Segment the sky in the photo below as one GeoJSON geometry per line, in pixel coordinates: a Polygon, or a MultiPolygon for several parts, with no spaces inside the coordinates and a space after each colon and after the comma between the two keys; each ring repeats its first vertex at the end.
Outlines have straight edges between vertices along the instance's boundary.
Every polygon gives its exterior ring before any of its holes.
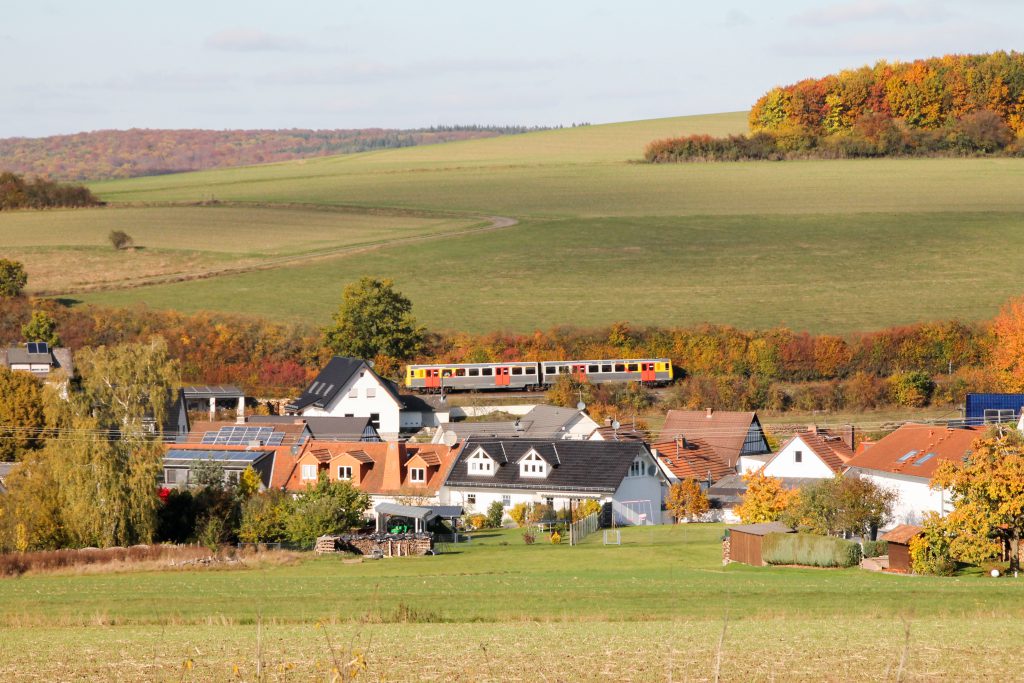
{"type": "Polygon", "coordinates": [[[48,135],[114,128],[406,128],[445,124],[566,125],[745,110],[769,88],[882,60],[905,60],[946,54],[1021,49],[1024,4],[1015,0],[775,0],[771,2],[606,0],[515,1],[294,0],[290,2],[223,0],[129,1],[31,0],[6,6],[0,24],[0,137],[48,135]]]}

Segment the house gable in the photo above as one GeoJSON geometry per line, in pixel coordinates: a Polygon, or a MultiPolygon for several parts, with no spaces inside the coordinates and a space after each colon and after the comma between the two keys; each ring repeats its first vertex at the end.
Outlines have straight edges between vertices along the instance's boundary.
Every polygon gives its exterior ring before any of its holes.
{"type": "Polygon", "coordinates": [[[493,476],[497,471],[499,464],[481,447],[477,447],[466,460],[467,470],[468,474],[472,476],[493,476]]]}
{"type": "Polygon", "coordinates": [[[762,468],[763,475],[781,478],[830,478],[837,474],[835,470],[820,457],[818,453],[797,434],[787,442],[762,468]]]}
{"type": "Polygon", "coordinates": [[[520,469],[520,477],[529,478],[546,478],[550,468],[548,461],[543,458],[536,450],[531,448],[527,453],[518,460],[518,464],[520,469]]]}

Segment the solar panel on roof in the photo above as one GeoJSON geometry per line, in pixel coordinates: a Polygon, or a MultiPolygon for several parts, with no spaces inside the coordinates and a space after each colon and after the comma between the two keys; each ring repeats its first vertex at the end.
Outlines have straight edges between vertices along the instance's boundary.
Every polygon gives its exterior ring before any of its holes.
{"type": "Polygon", "coordinates": [[[218,445],[247,445],[253,441],[259,441],[268,445],[281,445],[285,436],[284,432],[277,432],[272,427],[238,426],[225,426],[214,432],[206,432],[201,440],[201,444],[218,445]]]}

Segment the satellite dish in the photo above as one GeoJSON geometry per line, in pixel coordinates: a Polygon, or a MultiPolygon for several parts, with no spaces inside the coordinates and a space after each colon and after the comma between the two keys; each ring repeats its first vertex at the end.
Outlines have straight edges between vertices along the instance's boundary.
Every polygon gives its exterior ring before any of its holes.
{"type": "Polygon", "coordinates": [[[443,436],[442,440],[444,444],[450,447],[454,446],[458,440],[457,434],[453,431],[446,431],[443,436]]]}
{"type": "Polygon", "coordinates": [[[619,421],[614,419],[611,425],[615,431],[619,429],[621,425],[619,421]]]}
{"type": "Polygon", "coordinates": [[[580,411],[583,411],[586,407],[586,406],[585,402],[581,401],[579,401],[576,405],[576,409],[580,411]]]}

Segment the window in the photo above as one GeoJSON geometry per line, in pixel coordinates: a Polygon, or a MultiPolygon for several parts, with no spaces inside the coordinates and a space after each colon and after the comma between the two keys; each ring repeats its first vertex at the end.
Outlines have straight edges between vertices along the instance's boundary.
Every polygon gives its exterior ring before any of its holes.
{"type": "Polygon", "coordinates": [[[174,485],[178,483],[178,470],[173,468],[166,468],[164,471],[164,483],[170,485],[174,485]]]}
{"type": "Polygon", "coordinates": [[[225,473],[226,481],[230,484],[238,484],[240,475],[240,472],[237,470],[229,470],[225,473]]]}
{"type": "Polygon", "coordinates": [[[797,464],[802,462],[802,451],[798,450],[794,452],[794,460],[797,464]]]}
{"type": "Polygon", "coordinates": [[[554,366],[546,366],[544,369],[544,373],[547,374],[555,374],[557,370],[554,366]]]}
{"type": "Polygon", "coordinates": [[[351,466],[338,466],[338,480],[352,480],[352,470],[351,466]]]}
{"type": "Polygon", "coordinates": [[[1009,422],[1015,420],[1015,413],[1013,409],[985,409],[984,411],[983,418],[985,423],[996,423],[1009,422]]]}
{"type": "Polygon", "coordinates": [[[492,376],[493,374],[493,369],[488,367],[489,368],[483,368],[482,371],[482,375],[485,376],[492,376]]]}
{"type": "Polygon", "coordinates": [[[621,363],[615,363],[614,368],[615,372],[625,372],[626,368],[625,364],[621,363]]]}
{"type": "Polygon", "coordinates": [[[629,470],[628,476],[631,477],[643,476],[645,471],[644,463],[642,459],[638,458],[631,463],[629,470]]]}
{"type": "Polygon", "coordinates": [[[467,494],[466,499],[466,503],[469,505],[475,505],[476,503],[476,495],[474,494],[467,494]]]}
{"type": "Polygon", "coordinates": [[[320,385],[320,383],[316,381],[315,380],[310,388],[310,393],[314,394],[318,393],[318,389],[320,385]]]}
{"type": "Polygon", "coordinates": [[[520,476],[527,477],[545,477],[547,473],[547,462],[535,451],[531,450],[520,462],[520,476]]]}
{"type": "Polygon", "coordinates": [[[917,450],[911,450],[899,458],[896,461],[902,463],[907,461],[917,455],[921,451],[917,450]]]}
{"type": "Polygon", "coordinates": [[[462,377],[466,376],[466,369],[464,368],[457,368],[455,371],[455,376],[458,377],[462,377]]]}
{"type": "Polygon", "coordinates": [[[511,507],[512,503],[511,502],[511,496],[507,494],[502,496],[502,503],[503,507],[511,507]]]}
{"type": "Polygon", "coordinates": [[[374,428],[379,430],[381,425],[380,418],[380,413],[371,413],[369,417],[370,418],[370,422],[374,428]]]}
{"type": "Polygon", "coordinates": [[[933,452],[929,452],[913,463],[914,466],[920,466],[924,463],[930,460],[937,455],[933,452]]]}
{"type": "Polygon", "coordinates": [[[358,390],[356,387],[352,387],[354,388],[351,388],[348,394],[349,399],[350,398],[358,398],[358,390]]]}
{"type": "Polygon", "coordinates": [[[628,366],[628,371],[631,372],[636,372],[640,369],[637,363],[629,363],[628,366]]]}
{"type": "Polygon", "coordinates": [[[513,366],[511,370],[511,374],[514,375],[522,375],[523,373],[523,367],[513,366]]]}
{"type": "Polygon", "coordinates": [[[610,364],[605,364],[601,366],[601,372],[604,373],[608,373],[612,372],[612,365],[610,364]]]}
{"type": "Polygon", "coordinates": [[[535,375],[536,373],[536,368],[532,366],[530,366],[525,368],[525,374],[530,375],[535,375]]]}
{"type": "Polygon", "coordinates": [[[558,372],[561,374],[568,374],[570,373],[570,369],[567,365],[563,365],[558,367],[558,372]]]}
{"type": "Polygon", "coordinates": [[[301,467],[301,476],[302,480],[317,480],[317,466],[314,464],[303,464],[301,467]]]}
{"type": "Polygon", "coordinates": [[[366,398],[375,398],[376,394],[376,387],[367,387],[365,390],[365,394],[366,398]]]}
{"type": "Polygon", "coordinates": [[[410,480],[414,483],[424,483],[426,479],[425,474],[425,468],[410,468],[410,480]]]}
{"type": "Polygon", "coordinates": [[[468,472],[472,475],[492,475],[494,471],[494,461],[485,453],[481,450],[477,450],[468,460],[468,472]]]}
{"type": "Polygon", "coordinates": [[[328,385],[326,390],[322,393],[325,395],[329,394],[334,391],[333,390],[335,385],[331,384],[329,385],[328,385]]]}
{"type": "Polygon", "coordinates": [[[554,498],[552,497],[546,497],[545,500],[545,505],[549,507],[549,508],[553,508],[554,506],[554,498]]]}
{"type": "Polygon", "coordinates": [[[600,372],[600,366],[595,364],[593,365],[589,365],[587,369],[588,374],[589,373],[596,373],[600,372]]]}

